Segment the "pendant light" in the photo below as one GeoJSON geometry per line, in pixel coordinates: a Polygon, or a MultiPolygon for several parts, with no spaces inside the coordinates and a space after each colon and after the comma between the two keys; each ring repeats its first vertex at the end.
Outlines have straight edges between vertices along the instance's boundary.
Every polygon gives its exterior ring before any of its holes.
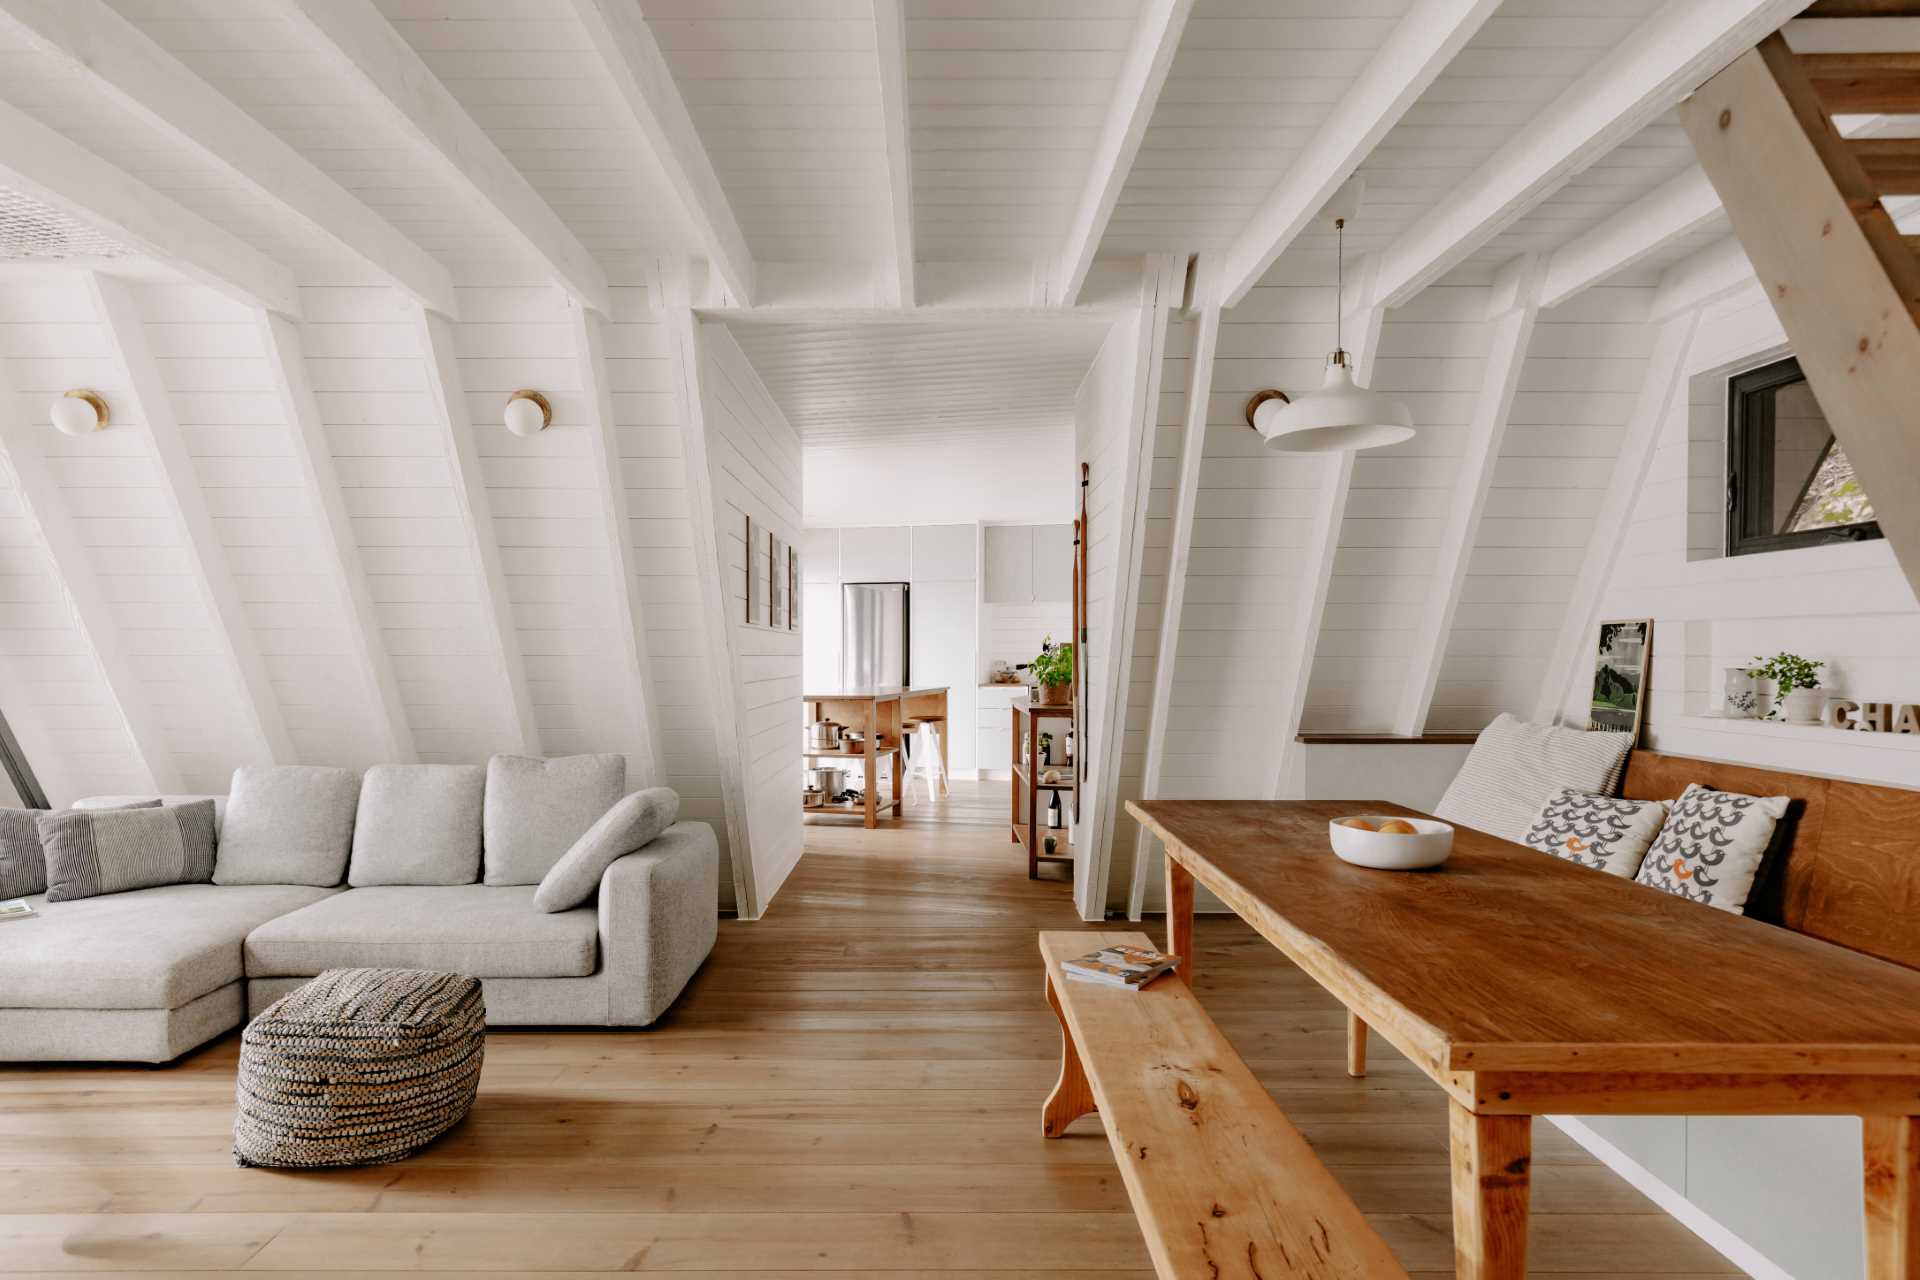
{"type": "Polygon", "coordinates": [[[1328,452],[1381,447],[1410,439],[1415,433],[1409,408],[1401,402],[1355,383],[1349,356],[1343,347],[1344,216],[1334,221],[1337,236],[1336,349],[1330,354],[1323,386],[1289,401],[1282,394],[1261,392],[1249,406],[1249,419],[1271,449],[1290,452],[1328,452]]]}

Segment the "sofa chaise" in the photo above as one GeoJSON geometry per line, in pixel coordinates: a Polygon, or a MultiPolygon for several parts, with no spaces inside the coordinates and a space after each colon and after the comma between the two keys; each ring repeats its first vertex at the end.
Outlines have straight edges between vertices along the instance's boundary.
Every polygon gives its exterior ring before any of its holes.
{"type": "MultiPolygon", "coordinates": [[[[581,904],[554,910],[555,864],[590,841],[624,798],[624,760],[617,755],[548,761],[498,756],[486,766],[377,766],[363,774],[304,766],[239,769],[228,797],[162,796],[168,806],[212,798],[216,852],[212,883],[177,883],[69,900],[30,897],[36,917],[0,924],[0,1061],[95,1060],[166,1062],[244,1022],[288,991],[330,967],[398,967],[454,971],[482,979],[488,1024],[645,1026],[665,1012],[710,952],[717,934],[718,847],[705,823],[673,821],[678,798],[669,799],[661,830],[642,846],[586,863],[581,904]]],[[[136,798],[102,796],[75,802],[75,811],[121,807],[136,798]]]]}

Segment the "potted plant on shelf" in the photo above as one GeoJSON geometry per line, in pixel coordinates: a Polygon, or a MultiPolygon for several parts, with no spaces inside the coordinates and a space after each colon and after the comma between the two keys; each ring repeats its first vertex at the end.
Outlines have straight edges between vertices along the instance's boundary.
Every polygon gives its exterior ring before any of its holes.
{"type": "Polygon", "coordinates": [[[1757,678],[1771,680],[1775,686],[1774,703],[1766,717],[1771,720],[1781,719],[1783,709],[1786,722],[1796,724],[1818,724],[1826,697],[1819,690],[1821,686],[1818,671],[1826,664],[1822,661],[1811,661],[1787,652],[1782,652],[1769,659],[1756,658],[1751,674],[1757,678]]]}
{"type": "Polygon", "coordinates": [[[1074,676],[1072,644],[1063,643],[1056,644],[1049,635],[1044,641],[1041,652],[1029,665],[1039,691],[1039,700],[1042,705],[1059,706],[1071,703],[1071,689],[1074,676]]]}

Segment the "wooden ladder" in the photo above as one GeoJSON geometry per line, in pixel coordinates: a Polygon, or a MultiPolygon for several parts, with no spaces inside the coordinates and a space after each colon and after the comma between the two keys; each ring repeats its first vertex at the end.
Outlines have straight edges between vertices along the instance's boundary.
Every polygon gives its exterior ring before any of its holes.
{"type": "MultiPolygon", "coordinates": [[[[1835,114],[1920,113],[1920,52],[1796,54],[1777,33],[1713,78],[1679,107],[1680,118],[1834,431],[1872,502],[1876,517],[1909,583],[1920,595],[1920,259],[1915,240],[1902,236],[1881,197],[1920,196],[1920,138],[1845,138],[1832,122],[1835,114]]],[[[1821,0],[1803,16],[1834,19],[1920,17],[1920,0],[1821,0]]]]}

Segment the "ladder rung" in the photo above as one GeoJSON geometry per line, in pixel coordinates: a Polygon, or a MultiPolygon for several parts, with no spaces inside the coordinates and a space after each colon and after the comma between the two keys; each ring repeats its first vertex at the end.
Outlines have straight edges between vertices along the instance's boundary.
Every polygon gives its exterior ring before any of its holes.
{"type": "Polygon", "coordinates": [[[1882,196],[1899,196],[1920,195],[1920,138],[1867,138],[1849,140],[1846,145],[1865,170],[1875,190],[1882,196]]]}
{"type": "Polygon", "coordinates": [[[1832,53],[1799,55],[1799,61],[1829,113],[1852,114],[1875,113],[1920,114],[1920,52],[1892,52],[1888,53],[1832,53]]]}

